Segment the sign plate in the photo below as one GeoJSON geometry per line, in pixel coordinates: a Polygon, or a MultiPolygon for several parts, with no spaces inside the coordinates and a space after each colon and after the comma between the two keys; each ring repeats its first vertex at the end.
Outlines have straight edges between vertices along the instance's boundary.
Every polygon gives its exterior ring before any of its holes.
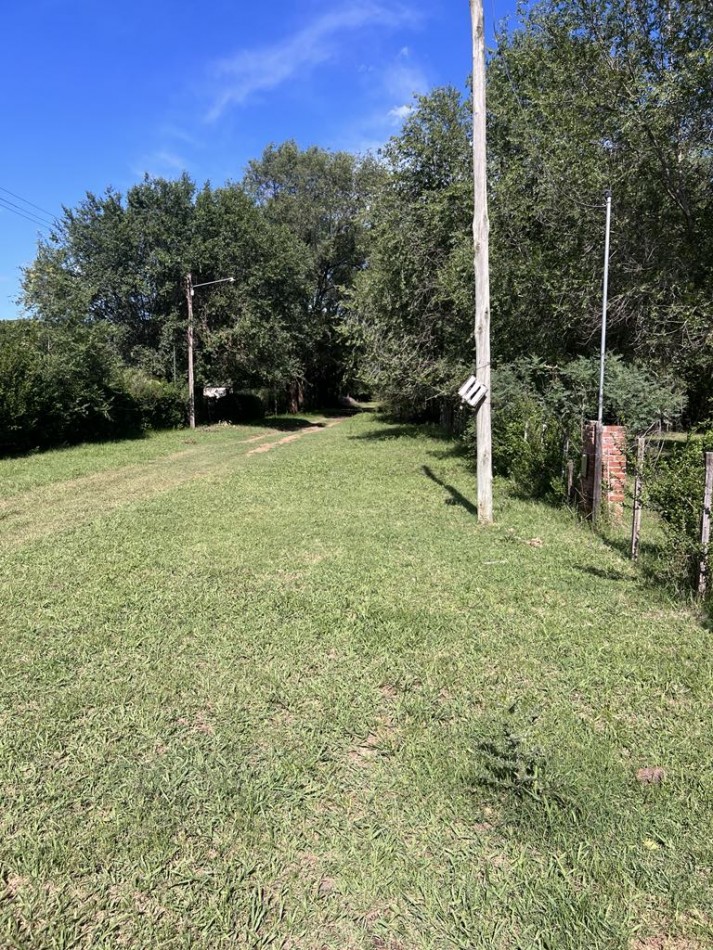
{"type": "Polygon", "coordinates": [[[485,397],[487,392],[487,388],[477,380],[475,376],[471,375],[458,391],[458,395],[461,397],[462,401],[473,408],[479,405],[485,397]]]}

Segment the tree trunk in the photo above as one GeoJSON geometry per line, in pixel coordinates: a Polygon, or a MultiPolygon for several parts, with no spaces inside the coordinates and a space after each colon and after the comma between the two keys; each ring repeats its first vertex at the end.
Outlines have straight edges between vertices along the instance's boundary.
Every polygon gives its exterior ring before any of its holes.
{"type": "Polygon", "coordinates": [[[300,412],[304,404],[304,391],[302,382],[299,380],[295,380],[290,383],[288,394],[288,413],[295,414],[300,412]]]}

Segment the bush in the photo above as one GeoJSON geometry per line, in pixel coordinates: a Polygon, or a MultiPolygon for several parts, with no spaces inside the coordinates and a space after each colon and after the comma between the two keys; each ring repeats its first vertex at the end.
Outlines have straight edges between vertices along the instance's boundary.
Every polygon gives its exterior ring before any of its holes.
{"type": "Polygon", "coordinates": [[[136,435],[148,428],[181,424],[184,414],[183,400],[174,386],[149,378],[140,372],[126,369],[116,352],[108,328],[88,325],[56,326],[31,319],[0,323],[0,452],[7,453],[79,442],[136,435]]]}
{"type": "MultiPolygon", "coordinates": [[[[492,375],[493,425],[493,467],[495,473],[513,479],[521,493],[537,497],[562,498],[564,490],[564,472],[567,460],[577,462],[580,454],[582,429],[586,420],[596,417],[600,360],[579,358],[561,366],[550,365],[535,357],[523,359],[495,368],[492,375]]],[[[673,384],[659,377],[649,368],[635,364],[627,364],[617,355],[608,355],[605,391],[605,420],[629,426],[632,434],[678,417],[684,408],[684,399],[673,384]]],[[[474,442],[474,425],[465,437],[474,442]]]]}
{"type": "Polygon", "coordinates": [[[135,414],[135,423],[141,430],[152,429],[177,428],[184,423],[186,415],[186,400],[184,388],[168,382],[150,377],[140,370],[127,368],[124,372],[124,382],[127,393],[133,403],[132,410],[135,414]]]}
{"type": "Polygon", "coordinates": [[[691,590],[697,583],[698,569],[702,553],[700,545],[700,523],[703,501],[705,474],[704,452],[713,450],[713,431],[691,436],[685,444],[673,446],[668,454],[651,468],[647,474],[647,504],[660,515],[664,528],[665,538],[653,569],[659,579],[680,592],[691,590]]]}

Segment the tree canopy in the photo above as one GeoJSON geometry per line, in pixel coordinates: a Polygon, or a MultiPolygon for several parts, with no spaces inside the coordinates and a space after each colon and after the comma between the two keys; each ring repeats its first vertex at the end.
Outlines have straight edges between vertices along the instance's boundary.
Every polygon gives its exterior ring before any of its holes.
{"type": "MultiPolygon", "coordinates": [[[[375,156],[362,157],[289,142],[270,146],[248,166],[241,181],[199,188],[186,174],[174,181],[147,177],[123,194],[111,188],[67,210],[24,274],[24,301],[29,314],[82,343],[84,333],[97,327],[119,365],[164,385],[184,381],[186,362],[184,277],[190,271],[196,284],[233,276],[236,282],[198,289],[195,300],[198,383],[272,389],[296,409],[305,402],[325,403],[357,385],[406,415],[433,415],[452,402],[454,391],[473,366],[472,187],[469,102],[456,88],[439,88],[416,100],[401,129],[375,156]]],[[[501,30],[488,64],[488,154],[491,230],[492,347],[495,373],[522,359],[562,368],[597,354],[600,325],[605,191],[613,192],[609,345],[619,360],[687,396],[689,420],[700,420],[713,413],[713,8],[707,0],[544,0],[521,7],[516,28],[501,30]]]]}

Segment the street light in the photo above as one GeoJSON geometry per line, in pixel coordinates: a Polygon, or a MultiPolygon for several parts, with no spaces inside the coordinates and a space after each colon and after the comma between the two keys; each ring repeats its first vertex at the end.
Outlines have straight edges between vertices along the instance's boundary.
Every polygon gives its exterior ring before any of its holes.
{"type": "Polygon", "coordinates": [[[600,366],[598,400],[598,422],[601,427],[603,420],[604,382],[606,351],[608,288],[611,213],[612,197],[611,188],[606,193],[606,212],[605,235],[604,265],[601,332],[600,353],[600,366]]]}
{"type": "Polygon", "coordinates": [[[597,521],[600,516],[603,469],[603,423],[604,391],[606,350],[608,291],[612,192],[609,188],[606,193],[606,213],[603,288],[599,383],[598,398],[598,411],[596,427],[596,437],[594,461],[594,477],[592,501],[592,508],[593,520],[597,521]]]}
{"type": "Polygon", "coordinates": [[[191,273],[188,273],[185,280],[185,289],[187,304],[188,319],[187,330],[188,360],[188,391],[189,425],[191,429],[195,429],[195,408],[194,385],[194,351],[193,328],[193,311],[192,300],[196,288],[224,282],[235,282],[235,277],[229,277],[193,285],[191,273]]]}

